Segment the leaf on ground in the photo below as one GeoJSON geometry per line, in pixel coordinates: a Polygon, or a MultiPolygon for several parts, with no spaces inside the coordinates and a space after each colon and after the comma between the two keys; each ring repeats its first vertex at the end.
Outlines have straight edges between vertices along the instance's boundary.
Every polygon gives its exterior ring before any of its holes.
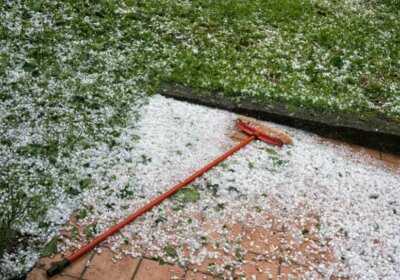
{"type": "Polygon", "coordinates": [[[243,262],[244,258],[244,257],[240,252],[236,252],[235,255],[237,258],[239,262],[243,262]]]}
{"type": "Polygon", "coordinates": [[[131,139],[135,141],[137,141],[141,139],[142,138],[138,135],[132,135],[131,139]]]}
{"type": "Polygon", "coordinates": [[[81,209],[83,210],[80,210],[76,216],[77,219],[80,220],[84,219],[87,215],[87,210],[85,209],[81,209]]]}
{"type": "Polygon", "coordinates": [[[131,188],[130,185],[126,185],[123,189],[121,189],[119,194],[117,196],[120,198],[125,198],[133,196],[134,192],[131,188]]]}
{"type": "Polygon", "coordinates": [[[65,192],[68,194],[72,195],[73,196],[79,195],[82,192],[78,189],[74,188],[70,186],[71,187],[66,188],[65,192]]]}
{"type": "Polygon", "coordinates": [[[228,271],[232,270],[232,265],[228,264],[227,263],[224,267],[225,270],[230,270],[228,271]]]}
{"type": "Polygon", "coordinates": [[[41,250],[40,255],[42,257],[44,257],[53,255],[57,253],[57,241],[58,243],[57,237],[55,237],[41,250]]]}
{"type": "Polygon", "coordinates": [[[69,238],[71,240],[75,239],[78,235],[79,237],[79,232],[77,228],[78,227],[73,227],[72,232],[71,230],[71,234],[69,238]]]}
{"type": "Polygon", "coordinates": [[[162,258],[158,256],[156,259],[160,265],[164,265],[166,263],[162,258]]]}
{"type": "Polygon", "coordinates": [[[216,264],[215,263],[211,263],[207,266],[207,270],[210,271],[212,271],[216,269],[216,264]]]}
{"type": "Polygon", "coordinates": [[[156,224],[161,223],[165,221],[167,221],[167,219],[165,217],[161,216],[157,217],[157,219],[155,221],[156,224]]]}
{"type": "Polygon", "coordinates": [[[178,255],[175,249],[169,246],[165,246],[167,247],[164,247],[164,251],[166,255],[173,258],[177,258],[178,256],[178,255]]]}
{"type": "Polygon", "coordinates": [[[89,225],[84,229],[84,233],[88,238],[93,237],[96,232],[96,223],[94,223],[89,225]]]}
{"type": "Polygon", "coordinates": [[[187,188],[183,188],[179,190],[172,198],[176,201],[184,204],[192,202],[197,202],[200,198],[200,194],[198,190],[194,189],[187,188]]]}
{"type": "Polygon", "coordinates": [[[277,156],[278,155],[276,151],[277,150],[275,150],[271,148],[265,148],[265,151],[270,155],[277,156]]]}
{"type": "Polygon", "coordinates": [[[83,179],[79,181],[79,186],[80,184],[81,189],[83,189],[93,186],[94,182],[94,180],[90,178],[86,178],[84,179],[83,179]]]}
{"type": "Polygon", "coordinates": [[[215,209],[217,212],[223,210],[225,207],[224,203],[217,203],[217,206],[216,204],[215,209]]]}
{"type": "Polygon", "coordinates": [[[112,130],[111,135],[116,138],[120,136],[121,134],[121,132],[119,131],[113,131],[112,130]]]}
{"type": "Polygon", "coordinates": [[[239,193],[238,189],[232,186],[231,185],[228,189],[229,192],[234,192],[239,193]]]}
{"type": "Polygon", "coordinates": [[[148,155],[142,154],[141,157],[141,163],[145,165],[146,165],[152,161],[151,157],[146,156],[148,155]]]}

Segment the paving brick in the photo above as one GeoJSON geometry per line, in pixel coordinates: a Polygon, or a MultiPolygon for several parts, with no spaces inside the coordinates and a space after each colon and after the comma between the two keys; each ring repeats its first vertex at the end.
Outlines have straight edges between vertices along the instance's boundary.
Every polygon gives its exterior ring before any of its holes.
{"type": "Polygon", "coordinates": [[[220,251],[219,252],[212,250],[213,254],[214,252],[218,253],[215,258],[206,257],[200,266],[192,264],[189,265],[189,269],[194,270],[212,275],[218,275],[222,273],[226,276],[230,275],[230,271],[225,271],[225,264],[228,265],[232,264],[233,257],[232,255],[224,254],[224,253],[220,251]],[[217,269],[220,268],[221,270],[217,269]]]}
{"type": "MultiPolygon", "coordinates": [[[[69,266],[65,269],[64,268],[63,273],[65,273],[70,276],[77,277],[79,277],[83,271],[87,262],[90,258],[93,253],[94,252],[89,252],[83,256],[69,266]]],[[[57,254],[54,256],[41,258],[41,259],[37,261],[35,267],[40,268],[45,270],[49,269],[52,265],[52,264],[61,260],[65,258],[69,253],[69,252],[66,254],[57,254]]]]}
{"type": "Polygon", "coordinates": [[[122,254],[127,255],[131,256],[132,255],[132,251],[134,251],[134,253],[133,257],[140,257],[144,255],[145,251],[145,249],[139,240],[130,240],[128,244],[119,242],[117,243],[112,240],[106,243],[102,243],[102,250],[104,249],[103,248],[107,250],[108,249],[113,251],[117,253],[124,253],[122,254]],[[133,246],[137,246],[134,249],[133,246]],[[137,244],[134,243],[137,242],[137,244]]]}
{"type": "Polygon", "coordinates": [[[245,255],[245,259],[241,268],[236,268],[234,273],[235,277],[250,279],[264,280],[271,279],[277,279],[279,269],[279,265],[278,261],[270,261],[266,260],[255,254],[251,253],[245,255]]]}
{"type": "Polygon", "coordinates": [[[64,269],[64,273],[70,276],[76,277],[80,277],[82,274],[87,264],[94,252],[92,251],[90,251],[71,264],[71,265],[64,269]]]}
{"type": "Polygon", "coordinates": [[[157,259],[158,255],[158,253],[156,252],[150,251],[152,250],[146,250],[144,254],[145,258],[152,259],[157,259]]]}
{"type": "Polygon", "coordinates": [[[322,263],[330,263],[334,261],[331,249],[327,246],[318,241],[306,238],[295,239],[290,236],[285,236],[282,243],[282,248],[283,260],[289,262],[294,262],[298,264],[310,266],[315,265],[322,263]]]}
{"type": "Polygon", "coordinates": [[[279,220],[279,219],[274,218],[272,222],[272,226],[271,229],[275,231],[282,231],[284,230],[284,226],[279,220]]]}
{"type": "Polygon", "coordinates": [[[61,260],[65,257],[63,254],[55,254],[57,255],[42,258],[37,261],[35,265],[35,267],[44,269],[45,270],[49,269],[52,265],[52,264],[61,260]]]}
{"type": "Polygon", "coordinates": [[[63,273],[56,275],[50,278],[48,278],[46,274],[46,270],[37,268],[34,268],[28,275],[26,279],[27,280],[45,280],[49,279],[54,280],[75,280],[79,278],[77,278],[66,275],[63,273]]]}
{"type": "Polygon", "coordinates": [[[74,278],[76,277],[69,276],[65,274],[59,274],[50,278],[46,278],[46,279],[57,280],[76,280],[80,278],[74,278]]]}
{"type": "Polygon", "coordinates": [[[285,232],[290,232],[290,233],[299,235],[306,238],[317,240],[317,235],[319,231],[318,227],[319,227],[320,222],[319,217],[305,217],[307,218],[294,219],[288,224],[285,225],[285,232]]]}
{"type": "Polygon", "coordinates": [[[224,230],[225,232],[226,227],[224,227],[224,221],[216,220],[208,220],[205,218],[202,222],[202,228],[206,233],[207,231],[210,240],[218,241],[221,240],[224,230]]]}
{"type": "Polygon", "coordinates": [[[244,248],[251,252],[264,255],[269,257],[273,260],[279,258],[280,254],[280,233],[276,231],[267,228],[257,227],[251,227],[245,226],[243,230],[244,231],[244,235],[242,240],[242,244],[244,248]]]}
{"type": "MultiPolygon", "coordinates": [[[[246,225],[247,224],[250,228],[252,224],[256,224],[262,226],[263,228],[267,228],[275,230],[282,230],[281,226],[277,219],[276,215],[270,212],[264,210],[260,210],[259,206],[256,204],[264,203],[266,202],[264,201],[262,202],[254,201],[255,206],[253,208],[255,213],[260,211],[260,214],[258,215],[251,216],[247,217],[246,225]]],[[[275,210],[280,206],[280,205],[281,204],[271,197],[269,197],[267,202],[265,203],[269,205],[269,206],[275,210]]],[[[278,214],[281,215],[281,213],[278,214]]]]}
{"type": "Polygon", "coordinates": [[[228,228],[230,238],[234,240],[241,240],[242,236],[243,223],[240,222],[236,223],[235,223],[228,228]]]}
{"type": "Polygon", "coordinates": [[[118,241],[122,239],[123,241],[123,237],[120,232],[118,232],[109,237],[104,241],[101,243],[101,247],[104,247],[110,249],[115,246],[116,246],[116,240],[118,240],[118,241]]]}
{"type": "Polygon", "coordinates": [[[74,240],[78,240],[80,241],[84,240],[84,234],[83,234],[85,227],[84,225],[79,225],[78,226],[76,217],[70,217],[70,220],[66,222],[64,226],[60,229],[59,234],[61,236],[67,239],[68,238],[70,238],[72,234],[72,231],[75,227],[78,231],[79,235],[74,238],[74,240]]]}
{"type": "Polygon", "coordinates": [[[204,221],[204,228],[210,233],[208,239],[204,240],[205,244],[203,248],[190,255],[195,255],[203,254],[205,249],[207,251],[207,255],[201,265],[190,264],[189,269],[213,275],[219,275],[228,278],[232,271],[232,262],[235,258],[235,252],[240,243],[243,224],[239,223],[231,225],[226,225],[221,221],[216,221],[210,222],[204,221]],[[227,248],[223,248],[225,244],[230,244],[227,248]],[[227,267],[231,267],[230,269],[225,268],[227,267]]]}
{"type": "Polygon", "coordinates": [[[224,241],[228,240],[232,240],[234,237],[232,233],[234,229],[229,225],[224,225],[223,221],[210,221],[204,220],[201,225],[202,230],[207,233],[207,237],[206,237],[202,240],[203,246],[208,248],[208,249],[213,251],[218,249],[218,244],[222,244],[224,241]]]}
{"type": "Polygon", "coordinates": [[[240,242],[242,238],[242,232],[243,224],[241,223],[235,223],[231,225],[227,225],[222,221],[218,221],[220,222],[209,223],[205,222],[203,228],[207,229],[207,231],[209,234],[209,240],[207,240],[207,243],[211,244],[227,242],[232,243],[240,243],[240,242]]]}
{"type": "Polygon", "coordinates": [[[186,280],[216,280],[221,279],[199,272],[188,271],[186,274],[185,279],[186,280]]]}
{"type": "MultiPolygon", "coordinates": [[[[308,274],[310,270],[306,267],[298,265],[296,265],[282,264],[280,268],[280,273],[278,277],[279,280],[298,280],[302,279],[307,280],[305,279],[310,279],[308,274]]],[[[320,278],[315,278],[317,279],[321,278],[319,277],[320,278]]]]}
{"type": "Polygon", "coordinates": [[[46,272],[45,270],[37,268],[34,268],[28,275],[26,279],[27,280],[40,280],[47,279],[46,272]]]}
{"type": "Polygon", "coordinates": [[[124,256],[119,260],[115,262],[112,261],[112,257],[114,256],[114,253],[107,249],[104,249],[100,254],[96,253],[91,261],[91,265],[87,268],[82,277],[89,280],[106,280],[113,279],[126,280],[130,280],[139,262],[139,259],[136,259],[129,256],[124,256]]]}
{"type": "Polygon", "coordinates": [[[285,223],[284,219],[281,217],[283,216],[275,218],[274,217],[273,223],[271,229],[277,231],[284,231],[286,226],[285,223]]]}
{"type": "MultiPolygon", "coordinates": [[[[178,279],[182,279],[184,275],[184,271],[181,267],[168,265],[167,264],[161,265],[157,262],[147,259],[143,259],[143,260],[134,279],[137,280],[159,280],[178,279]]],[[[117,278],[120,279],[122,278],[117,278]]]]}

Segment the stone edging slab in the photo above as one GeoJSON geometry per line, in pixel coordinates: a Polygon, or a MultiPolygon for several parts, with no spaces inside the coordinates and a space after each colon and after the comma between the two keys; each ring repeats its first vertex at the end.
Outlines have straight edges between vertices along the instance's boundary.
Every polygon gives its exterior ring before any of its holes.
{"type": "Polygon", "coordinates": [[[221,109],[248,116],[289,126],[311,132],[321,136],[328,137],[389,153],[400,155],[400,133],[395,129],[375,123],[367,122],[363,122],[358,120],[344,119],[339,120],[332,116],[325,116],[318,118],[306,111],[291,112],[279,103],[271,103],[270,105],[260,104],[244,99],[236,102],[221,95],[204,95],[196,93],[189,88],[179,85],[167,84],[162,87],[160,94],[179,100],[215,108],[221,109]]]}

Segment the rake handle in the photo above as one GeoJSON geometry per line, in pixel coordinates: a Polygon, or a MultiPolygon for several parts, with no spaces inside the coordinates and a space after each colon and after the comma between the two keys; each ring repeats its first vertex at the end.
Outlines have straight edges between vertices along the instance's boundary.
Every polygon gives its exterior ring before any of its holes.
{"type": "Polygon", "coordinates": [[[166,192],[155,199],[108,230],[94,239],[90,242],[81,248],[58,263],[53,265],[50,269],[47,270],[47,274],[49,277],[54,275],[62,271],[66,267],[92,249],[97,245],[109,237],[117,232],[122,228],[132,222],[140,216],[154,207],[178,191],[178,190],[192,182],[196,179],[233,154],[257,138],[256,135],[251,135],[246,139],[241,142],[196,172],[170,189],[166,192]]]}

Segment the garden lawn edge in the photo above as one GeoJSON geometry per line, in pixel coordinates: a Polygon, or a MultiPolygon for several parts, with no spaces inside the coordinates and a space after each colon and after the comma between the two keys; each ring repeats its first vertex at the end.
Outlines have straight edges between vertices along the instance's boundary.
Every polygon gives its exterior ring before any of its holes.
{"type": "Polygon", "coordinates": [[[244,98],[239,101],[235,101],[219,94],[211,95],[202,94],[188,87],[176,84],[165,84],[161,88],[159,93],[164,96],[187,102],[225,110],[252,117],[281,124],[311,132],[323,137],[327,137],[370,148],[394,154],[400,155],[400,129],[399,125],[379,120],[359,120],[351,116],[316,115],[301,109],[295,112],[287,108],[283,104],[275,103],[265,104],[257,103],[248,99],[244,98]]]}

